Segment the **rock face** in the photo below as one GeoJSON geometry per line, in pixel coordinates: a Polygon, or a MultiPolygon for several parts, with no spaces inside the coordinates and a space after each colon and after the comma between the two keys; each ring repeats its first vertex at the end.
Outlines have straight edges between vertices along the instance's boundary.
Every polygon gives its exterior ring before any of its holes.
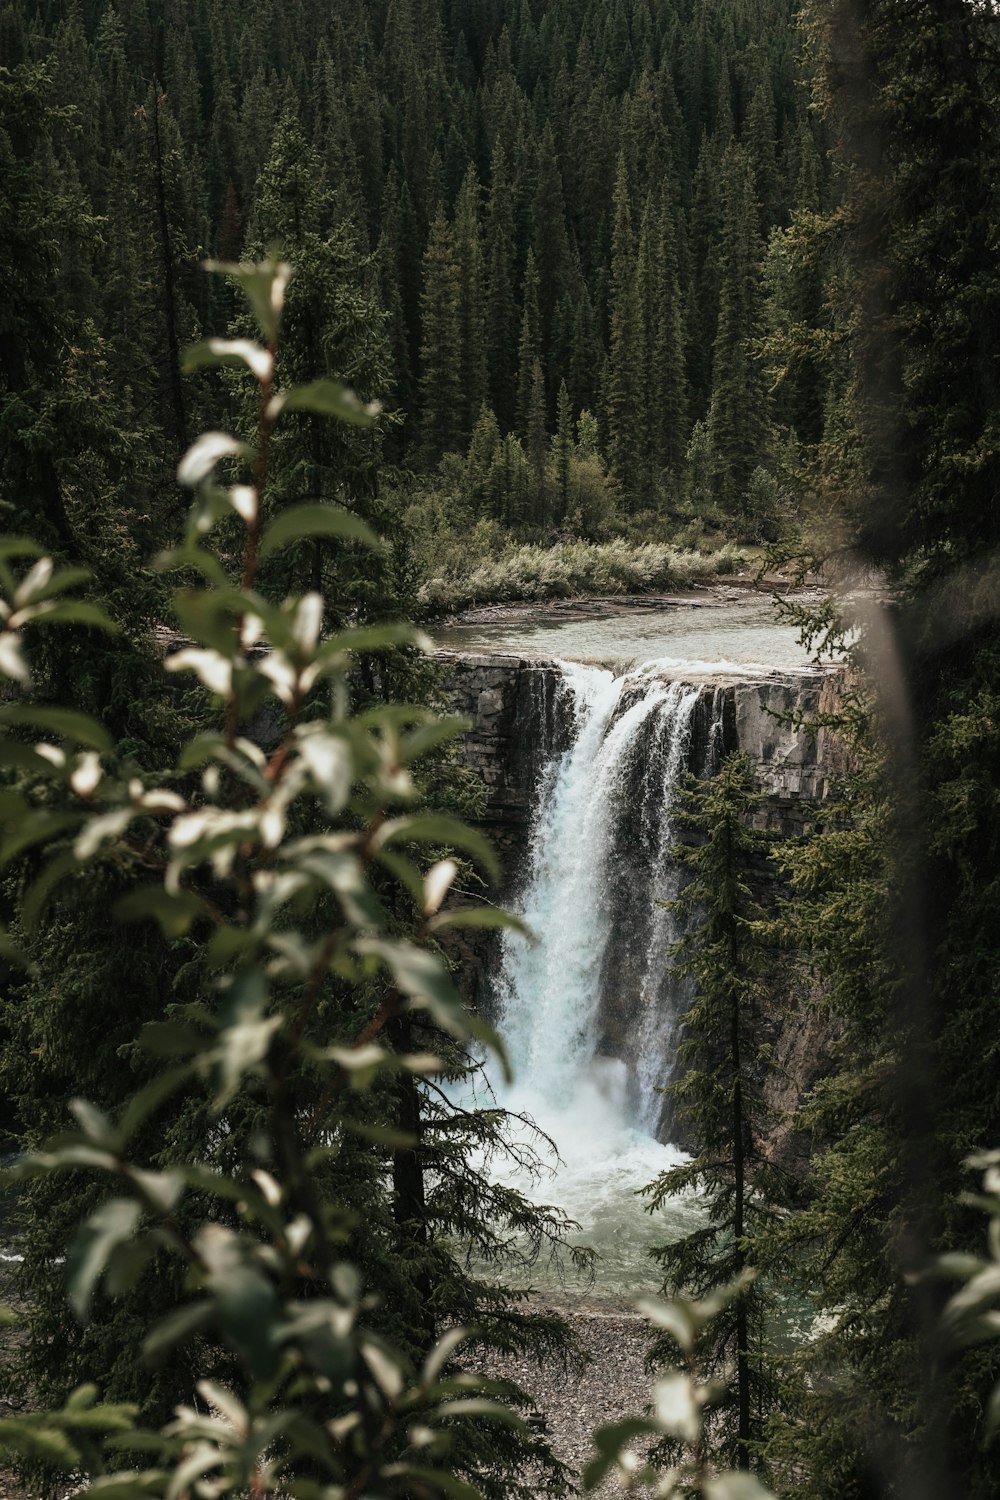
{"type": "MultiPolygon", "coordinates": [[[[558,665],[544,660],[492,653],[477,655],[443,652],[438,655],[447,666],[446,690],[453,709],[472,724],[462,741],[461,758],[483,780],[488,804],[484,821],[502,856],[509,881],[515,880],[529,833],[545,754],[566,747],[571,730],[560,702],[558,665]]],[[[692,764],[700,764],[712,725],[720,722],[724,749],[745,751],[755,763],[757,789],[767,797],[756,820],[761,828],[786,837],[801,834],[815,822],[815,808],[826,800],[833,781],[846,770],[846,760],[833,732],[822,726],[812,733],[807,724],[834,708],[843,685],[840,672],[815,672],[749,681],[720,681],[703,685],[692,735],[692,764]]]]}
{"type": "MultiPolygon", "coordinates": [[[[844,684],[840,673],[816,672],[749,680],[715,680],[701,684],[690,726],[689,767],[704,773],[722,754],[739,748],[754,762],[756,789],[764,795],[754,820],[759,829],[783,838],[802,837],[815,827],[817,811],[848,764],[833,732],[820,721],[834,709],[844,684]]],[[[541,777],[552,756],[570,745],[574,727],[558,664],[547,660],[505,655],[444,653],[451,706],[471,722],[460,749],[466,764],[482,780],[486,795],[485,827],[498,849],[504,866],[508,898],[516,892],[528,849],[541,777]]],[[[623,826],[620,844],[624,863],[608,897],[617,913],[605,961],[615,980],[605,984],[600,1053],[629,1060],[637,1044],[628,996],[639,987],[643,948],[648,949],[652,930],[638,881],[644,816],[643,769],[654,748],[638,745],[635,785],[617,816],[637,822],[633,832],[623,826]]],[[[772,1102],[780,1115],[768,1144],[775,1157],[793,1168],[805,1162],[805,1146],[793,1128],[797,1102],[824,1065],[824,1031],[804,998],[791,993],[775,998],[775,1016],[764,1020],[783,1070],[781,1085],[772,1102]]],[[[491,935],[470,930],[457,941],[454,951],[467,997],[489,1013],[495,950],[491,935]]],[[[666,1137],[686,1145],[666,1111],[660,1125],[666,1137]]],[[[765,900],[774,897],[774,876],[761,869],[761,893],[765,900]]],[[[633,690],[638,697],[649,689],[641,679],[633,690]]],[[[650,759],[649,775],[656,782],[656,767],[650,759]]],[[[624,703],[633,689],[626,684],[624,703]]]]}

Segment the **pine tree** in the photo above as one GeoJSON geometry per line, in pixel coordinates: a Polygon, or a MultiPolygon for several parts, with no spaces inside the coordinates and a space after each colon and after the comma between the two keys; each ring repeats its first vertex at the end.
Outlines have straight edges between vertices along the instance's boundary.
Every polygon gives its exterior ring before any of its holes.
{"type": "Polygon", "coordinates": [[[518,350],[517,399],[516,407],[517,429],[522,436],[527,437],[530,417],[535,365],[540,362],[542,345],[538,277],[533,253],[529,248],[522,290],[522,308],[521,327],[518,350]]]}
{"type": "Polygon", "coordinates": [[[607,418],[611,464],[629,505],[637,507],[648,475],[645,461],[646,417],[648,393],[646,387],[645,326],[638,274],[636,236],[633,225],[631,195],[624,155],[620,155],[615,190],[615,221],[611,270],[610,325],[607,418]]]}
{"type": "Polygon", "coordinates": [[[571,463],[574,451],[572,407],[566,383],[564,379],[560,384],[557,401],[557,427],[553,446],[555,506],[555,519],[558,525],[564,523],[570,511],[570,489],[571,463]]]}
{"type": "Polygon", "coordinates": [[[516,399],[517,381],[517,337],[518,331],[514,284],[515,229],[512,190],[507,156],[502,140],[497,139],[491,158],[490,187],[486,223],[486,275],[487,287],[485,340],[489,385],[493,408],[504,431],[514,430],[517,419],[516,399]]]}
{"type": "Polygon", "coordinates": [[[649,415],[654,473],[663,476],[671,489],[676,489],[682,473],[688,429],[688,401],[684,357],[683,308],[678,267],[673,202],[668,185],[664,184],[661,190],[657,220],[652,294],[649,390],[649,415]]]}
{"type": "Polygon", "coordinates": [[[535,188],[532,209],[532,246],[539,278],[539,304],[542,332],[547,343],[551,339],[556,306],[567,284],[571,263],[562,177],[551,122],[546,122],[538,147],[535,174],[535,188]]]}
{"type": "MultiPolygon", "coordinates": [[[[244,252],[251,260],[275,245],[299,268],[289,285],[284,306],[282,358],[276,376],[287,383],[325,377],[349,386],[362,401],[384,401],[390,385],[386,316],[375,296],[376,280],[372,263],[360,255],[354,226],[341,213],[335,198],[325,185],[318,154],[307,141],[296,111],[288,110],[279,123],[268,159],[260,175],[253,219],[244,252]]],[[[305,411],[290,417],[271,445],[270,470],[276,498],[287,504],[300,500],[336,502],[376,522],[380,512],[379,477],[383,424],[362,427],[326,422],[305,411]]],[[[280,577],[286,590],[306,586],[326,594],[331,613],[367,615],[384,607],[386,561],[348,553],[321,538],[286,552],[267,579],[277,590],[280,577]]],[[[244,386],[244,420],[248,428],[256,418],[244,386]]]]}
{"type": "Polygon", "coordinates": [[[713,350],[717,332],[719,305],[719,244],[722,224],[719,194],[720,156],[714,142],[702,136],[692,187],[692,202],[688,237],[691,272],[687,323],[688,377],[691,396],[691,415],[698,420],[707,414],[711,391],[713,350]]]}
{"type": "MultiPolygon", "coordinates": [[[[698,1189],[708,1221],[674,1243],[655,1249],[667,1292],[698,1296],[742,1278],[750,1267],[766,1272],[781,1187],[759,1145],[767,1117],[762,1088],[769,1066],[769,1050],[762,1036],[761,1017],[774,1003],[774,959],[768,950],[766,917],[752,890],[767,844],[749,826],[755,805],[752,762],[744,753],[734,753],[708,782],[690,782],[674,815],[687,838],[674,851],[688,880],[673,908],[687,929],[677,945],[678,968],[695,991],[682,1020],[681,1076],[668,1090],[675,1109],[696,1143],[693,1158],[663,1173],[647,1191],[652,1211],[674,1192],[698,1189]]],[[[758,1275],[710,1325],[703,1348],[707,1377],[735,1368],[735,1383],[713,1435],[713,1460],[746,1469],[760,1466],[754,1459],[776,1393],[766,1357],[766,1325],[771,1294],[758,1275]]],[[[669,1352],[663,1340],[655,1353],[669,1352]]]]}
{"type": "Polygon", "coordinates": [[[534,501],[532,519],[537,524],[545,526],[549,518],[549,500],[546,481],[546,459],[548,447],[545,382],[540,361],[536,360],[533,367],[531,394],[528,414],[526,450],[532,476],[534,501]]]}
{"type": "Polygon", "coordinates": [[[760,289],[761,249],[751,167],[743,148],[734,145],[724,162],[724,219],[720,265],[720,297],[718,326],[713,353],[713,381],[708,425],[716,461],[716,494],[730,514],[744,515],[750,475],[766,455],[769,428],[767,394],[760,362],[752,346],[761,329],[760,289]]]}
{"type": "Polygon", "coordinates": [[[459,371],[462,391],[461,434],[466,437],[471,432],[487,393],[486,348],[484,334],[485,312],[484,261],[479,211],[480,186],[474,167],[470,166],[465,176],[456,206],[453,229],[455,257],[459,283],[459,312],[461,335],[461,353],[459,371]]]}
{"type": "Polygon", "coordinates": [[[461,383],[462,349],[461,284],[451,228],[440,209],[433,223],[423,261],[423,288],[421,296],[420,394],[421,398],[421,461],[426,468],[431,468],[444,453],[455,451],[462,447],[463,393],[461,383]]]}

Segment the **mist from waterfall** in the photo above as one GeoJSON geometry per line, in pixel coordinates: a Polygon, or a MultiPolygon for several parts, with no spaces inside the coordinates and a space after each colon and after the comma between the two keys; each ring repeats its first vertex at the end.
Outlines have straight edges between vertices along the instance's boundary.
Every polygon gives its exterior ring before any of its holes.
{"type": "MultiPolygon", "coordinates": [[[[668,1208],[651,1220],[634,1194],[682,1154],[663,1140],[663,1086],[671,1077],[677,1018],[686,1006],[686,993],[673,971],[674,915],[665,904],[677,894],[677,870],[669,854],[676,834],[671,815],[679,782],[690,764],[693,717],[702,691],[691,684],[663,681],[651,665],[620,676],[600,667],[562,663],[562,716],[571,720],[567,748],[553,751],[542,771],[526,871],[513,906],[535,935],[532,942],[512,933],[504,936],[495,983],[496,1020],[511,1056],[516,1084],[501,1095],[504,1105],[530,1116],[557,1142],[561,1162],[553,1180],[520,1184],[539,1200],[557,1202],[584,1225],[582,1239],[612,1256],[619,1291],[651,1284],[647,1248],[671,1236],[669,1220],[690,1218],[690,1207],[668,1208]]],[[[718,712],[713,710],[709,747],[718,739],[718,712]]]]}

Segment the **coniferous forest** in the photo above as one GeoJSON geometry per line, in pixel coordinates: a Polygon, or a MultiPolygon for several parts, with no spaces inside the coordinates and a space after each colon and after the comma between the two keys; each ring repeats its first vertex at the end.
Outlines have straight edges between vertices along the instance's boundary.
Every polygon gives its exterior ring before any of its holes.
{"type": "Polygon", "coordinates": [[[0,1118],[4,1147],[0,1455],[26,1496],[304,1497],[535,1497],[586,1489],[725,1500],[989,1500],[1000,1493],[1000,20],[984,0],[0,0],[0,906],[0,1118]],[[678,789],[674,959],[686,1002],[664,1088],[691,1149],[647,1186],[649,1209],[693,1193],[703,1219],[649,1257],[649,1403],[622,1422],[596,1410],[593,1462],[575,1474],[536,1410],[531,1378],[486,1379],[499,1358],[577,1368],[585,1353],[572,1319],[524,1290],[550,1256],[579,1288],[595,1262],[567,1211],[527,1189],[552,1143],[503,1096],[504,1026],[470,1001],[462,943],[520,929],[484,825],[491,790],[465,761],[443,667],[420,630],[472,604],[667,592],[754,573],[840,684],[812,725],[838,737],[837,787],[790,838],[766,833],[752,761],[732,753],[678,789]],[[793,1110],[807,1165],[787,1172],[769,1148],[786,1066],[774,1032],[807,1019],[824,1036],[822,1059],[793,1110]],[[790,1306],[809,1308],[808,1337],[775,1334],[790,1306]]]}

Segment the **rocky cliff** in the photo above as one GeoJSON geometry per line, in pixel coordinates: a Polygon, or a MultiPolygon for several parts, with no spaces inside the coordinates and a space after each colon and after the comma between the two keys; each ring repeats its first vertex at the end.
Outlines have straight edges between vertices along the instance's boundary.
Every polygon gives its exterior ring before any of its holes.
{"type": "MultiPolygon", "coordinates": [[[[755,820],[760,829],[784,838],[802,837],[815,827],[817,810],[830,796],[847,763],[834,733],[819,721],[835,708],[844,683],[840,672],[799,672],[752,679],[715,679],[696,685],[700,693],[691,720],[688,765],[704,772],[722,753],[739,748],[753,759],[757,788],[764,796],[755,820]]],[[[450,704],[471,723],[460,747],[465,764],[482,780],[486,796],[485,826],[502,855],[509,897],[515,895],[529,842],[541,775],[554,754],[570,744],[573,728],[558,664],[542,659],[496,654],[444,654],[450,704]]],[[[654,748],[638,746],[635,792],[624,796],[618,818],[635,818],[635,830],[625,827],[620,842],[621,869],[614,872],[607,898],[616,915],[604,965],[612,977],[605,980],[600,1052],[636,1065],[631,995],[637,990],[653,930],[649,918],[653,895],[642,888],[643,793],[644,759],[654,748]]],[[[795,1130],[795,1113],[802,1094],[824,1065],[825,1025],[790,982],[787,993],[774,996],[774,1014],[764,1019],[783,1075],[772,1100],[778,1115],[770,1143],[775,1155],[793,1167],[805,1160],[806,1146],[795,1130]]],[[[454,952],[468,997],[489,1013],[495,952],[488,934],[470,934],[458,941],[454,952]]],[[[762,894],[774,896],[774,873],[761,871],[762,894]]],[[[660,1129],[677,1141],[679,1130],[666,1111],[660,1129]]],[[[648,679],[637,678],[634,690],[637,697],[648,691],[648,679]]],[[[650,760],[649,775],[656,781],[656,768],[650,760]]]]}

